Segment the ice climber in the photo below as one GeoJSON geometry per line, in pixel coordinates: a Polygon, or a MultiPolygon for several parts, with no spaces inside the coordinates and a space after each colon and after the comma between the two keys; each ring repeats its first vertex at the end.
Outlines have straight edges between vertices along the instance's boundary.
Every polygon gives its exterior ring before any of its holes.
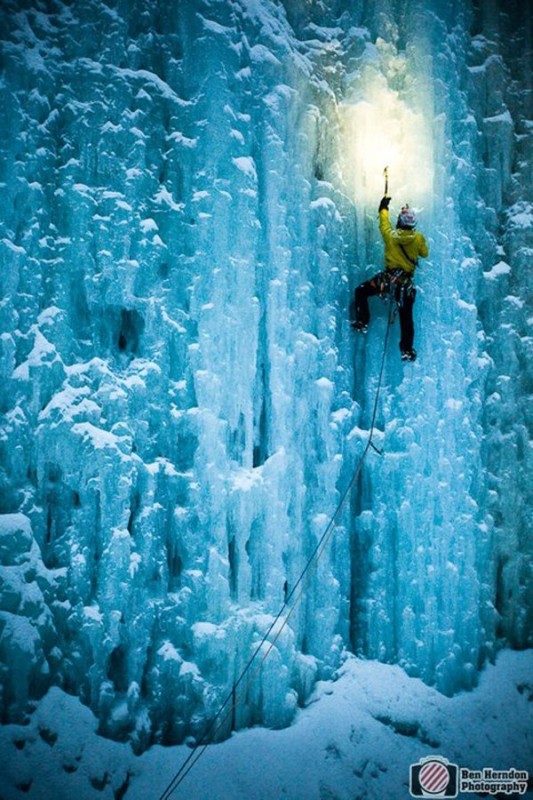
{"type": "Polygon", "coordinates": [[[402,360],[413,362],[416,358],[416,351],[413,346],[414,338],[413,307],[416,295],[413,279],[419,257],[427,257],[429,252],[424,235],[416,230],[417,221],[415,212],[406,204],[400,211],[394,231],[389,218],[390,197],[384,195],[379,206],[379,228],[385,244],[385,270],[359,285],[355,292],[355,320],[352,324],[353,329],[366,334],[370,317],[368,298],[375,295],[383,296],[392,290],[398,309],[401,331],[400,347],[402,360]]]}

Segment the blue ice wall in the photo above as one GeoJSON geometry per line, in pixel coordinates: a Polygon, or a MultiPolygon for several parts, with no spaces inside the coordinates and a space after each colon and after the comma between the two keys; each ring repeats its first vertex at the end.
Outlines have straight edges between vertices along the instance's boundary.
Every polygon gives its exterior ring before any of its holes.
{"type": "Polygon", "coordinates": [[[230,724],[287,725],[318,677],[332,674],[344,649],[399,664],[447,693],[475,684],[477,672],[500,645],[531,646],[530,392],[528,273],[533,215],[526,197],[531,180],[530,19],[521,3],[352,2],[216,0],[117,3],[4,2],[2,7],[2,151],[1,332],[0,547],[2,558],[0,637],[3,720],[21,719],[27,704],[54,682],[79,695],[100,717],[102,734],[131,739],[136,747],[177,740],[203,729],[289,593],[334,510],[364,448],[377,382],[386,319],[378,300],[368,340],[355,341],[348,325],[353,287],[382,263],[375,211],[362,206],[345,181],[340,112],[367,68],[409,104],[421,92],[432,135],[434,188],[420,218],[432,255],[419,274],[416,311],[418,362],[407,367],[399,362],[396,328],[392,329],[378,414],[381,457],[372,452],[336,532],[288,625],[230,724]]]}

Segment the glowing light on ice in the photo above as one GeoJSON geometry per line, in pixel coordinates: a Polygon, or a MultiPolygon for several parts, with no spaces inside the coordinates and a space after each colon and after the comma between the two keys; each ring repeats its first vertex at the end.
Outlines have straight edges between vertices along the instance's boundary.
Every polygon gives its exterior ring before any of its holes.
{"type": "Polygon", "coordinates": [[[357,206],[375,205],[384,192],[384,168],[389,167],[389,194],[394,196],[398,204],[406,201],[415,206],[420,206],[427,202],[433,183],[433,155],[429,126],[422,112],[409,107],[395,91],[383,86],[373,86],[365,92],[365,97],[352,104],[345,104],[340,107],[343,157],[342,173],[347,189],[357,206]]]}

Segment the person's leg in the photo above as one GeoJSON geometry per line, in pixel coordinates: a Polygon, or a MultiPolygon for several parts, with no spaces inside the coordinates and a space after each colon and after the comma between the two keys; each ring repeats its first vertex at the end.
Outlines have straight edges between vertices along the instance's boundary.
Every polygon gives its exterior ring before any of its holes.
{"type": "Polygon", "coordinates": [[[370,318],[370,313],[369,309],[368,298],[382,293],[383,289],[383,284],[382,273],[379,273],[371,279],[360,284],[355,291],[355,327],[364,326],[368,325],[370,318]]]}
{"type": "Polygon", "coordinates": [[[415,332],[413,318],[413,308],[416,296],[416,291],[414,287],[407,288],[403,287],[399,287],[397,291],[396,297],[398,304],[401,332],[400,347],[401,353],[408,353],[413,351],[414,335],[415,332]]]}

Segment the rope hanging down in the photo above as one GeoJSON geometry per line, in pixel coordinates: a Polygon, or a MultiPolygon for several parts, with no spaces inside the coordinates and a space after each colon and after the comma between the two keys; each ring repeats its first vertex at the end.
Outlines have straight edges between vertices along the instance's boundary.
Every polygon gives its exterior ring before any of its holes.
{"type": "Polygon", "coordinates": [[[252,684],[275,645],[302,596],[337,525],[352,490],[361,472],[363,464],[370,447],[381,455],[383,451],[376,447],[372,441],[376,419],[390,329],[393,319],[394,288],[391,283],[387,326],[384,341],[381,364],[371,420],[369,437],[352,477],[339,502],[338,506],[321,536],[299,577],[267,631],[244,668],[235,684],[224,700],[217,713],[198,742],[194,746],[184,762],[158,800],[168,800],[183,781],[201,757],[217,734],[230,718],[252,684]],[[237,692],[275,627],[287,609],[288,611],[280,626],[243,688],[237,692]]]}

